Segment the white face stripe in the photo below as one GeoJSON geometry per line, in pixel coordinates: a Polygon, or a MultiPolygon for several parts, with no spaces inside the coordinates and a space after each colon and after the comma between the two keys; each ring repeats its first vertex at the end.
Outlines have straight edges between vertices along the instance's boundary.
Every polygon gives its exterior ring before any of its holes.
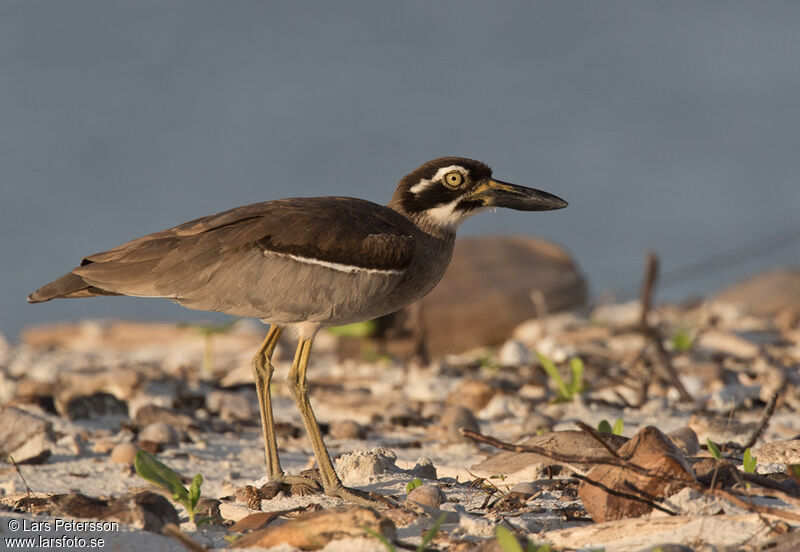
{"type": "Polygon", "coordinates": [[[438,225],[454,229],[458,227],[466,218],[483,210],[483,208],[474,209],[469,212],[459,211],[455,211],[456,206],[462,198],[457,198],[451,202],[425,211],[424,212],[427,216],[438,225]]]}
{"type": "Polygon", "coordinates": [[[430,185],[439,183],[447,173],[455,171],[461,173],[466,180],[467,172],[468,172],[464,167],[457,165],[450,165],[452,166],[443,167],[437,170],[437,171],[431,179],[424,179],[410,188],[410,191],[415,194],[419,192],[430,185]]]}
{"type": "Polygon", "coordinates": [[[362,273],[392,275],[402,275],[405,271],[393,269],[381,269],[367,268],[358,266],[326,261],[318,259],[306,257],[290,254],[277,252],[269,250],[263,250],[265,256],[268,254],[291,259],[298,262],[325,267],[337,271],[347,273],[362,273]]]}

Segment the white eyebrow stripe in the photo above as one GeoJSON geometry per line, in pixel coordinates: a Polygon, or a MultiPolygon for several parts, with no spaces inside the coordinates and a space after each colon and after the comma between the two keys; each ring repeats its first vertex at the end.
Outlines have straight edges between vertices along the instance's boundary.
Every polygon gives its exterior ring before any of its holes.
{"type": "Polygon", "coordinates": [[[382,269],[370,268],[327,261],[291,254],[278,252],[266,249],[263,252],[265,256],[268,254],[291,259],[302,263],[321,266],[344,273],[367,273],[374,274],[401,275],[405,272],[403,270],[389,269],[382,269]]]}
{"type": "Polygon", "coordinates": [[[438,183],[447,173],[455,171],[460,173],[466,178],[467,171],[464,167],[457,165],[450,165],[450,166],[439,168],[431,179],[423,179],[418,183],[411,187],[410,190],[415,195],[430,185],[438,183]]]}

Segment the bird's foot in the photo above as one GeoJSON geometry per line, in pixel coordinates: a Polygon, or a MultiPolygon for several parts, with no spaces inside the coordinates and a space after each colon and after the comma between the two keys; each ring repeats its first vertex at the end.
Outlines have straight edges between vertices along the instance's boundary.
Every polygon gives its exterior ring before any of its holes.
{"type": "Polygon", "coordinates": [[[287,487],[292,496],[303,496],[321,493],[323,488],[320,482],[315,478],[311,476],[301,475],[281,475],[270,478],[270,483],[278,484],[284,487],[287,487]]]}
{"type": "Polygon", "coordinates": [[[325,494],[329,496],[333,496],[352,503],[366,506],[377,507],[396,507],[397,503],[389,498],[376,493],[371,493],[347,487],[340,484],[332,489],[326,489],[325,494]]]}

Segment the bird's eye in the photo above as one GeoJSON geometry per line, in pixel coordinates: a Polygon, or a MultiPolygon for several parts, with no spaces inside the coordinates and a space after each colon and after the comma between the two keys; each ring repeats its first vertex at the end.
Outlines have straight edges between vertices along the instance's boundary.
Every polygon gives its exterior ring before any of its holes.
{"type": "Polygon", "coordinates": [[[457,171],[453,171],[445,174],[443,181],[445,185],[451,188],[457,188],[463,183],[464,179],[463,175],[457,171]]]}

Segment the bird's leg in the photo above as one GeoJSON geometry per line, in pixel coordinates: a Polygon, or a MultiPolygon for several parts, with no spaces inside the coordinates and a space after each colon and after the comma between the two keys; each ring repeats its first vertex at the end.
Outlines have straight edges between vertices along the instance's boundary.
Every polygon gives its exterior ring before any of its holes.
{"type": "Polygon", "coordinates": [[[339,478],[333,466],[328,452],[323,440],[319,426],[311,406],[308,396],[308,385],[306,377],[309,356],[313,339],[300,337],[296,354],[288,378],[289,387],[300,412],[306,431],[312,446],[319,469],[325,494],[342,498],[346,501],[373,506],[382,502],[369,498],[367,493],[345,487],[339,478]]]}
{"type": "Polygon", "coordinates": [[[275,425],[270,392],[270,385],[274,370],[271,359],[283,330],[281,326],[271,325],[267,335],[252,360],[252,366],[257,393],[261,419],[268,473],[270,481],[291,484],[299,484],[318,489],[318,484],[313,479],[299,476],[286,476],[281,467],[278,452],[275,425]]]}

